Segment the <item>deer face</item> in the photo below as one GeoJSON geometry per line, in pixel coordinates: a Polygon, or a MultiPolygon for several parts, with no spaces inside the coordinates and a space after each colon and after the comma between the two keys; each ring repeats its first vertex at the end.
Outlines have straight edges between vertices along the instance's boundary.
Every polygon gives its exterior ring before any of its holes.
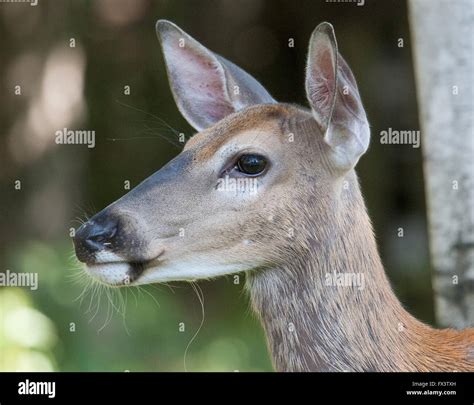
{"type": "Polygon", "coordinates": [[[291,241],[291,229],[299,219],[294,210],[295,198],[301,203],[308,198],[331,196],[338,179],[352,169],[368,144],[368,126],[352,74],[338,53],[332,28],[329,24],[321,24],[313,34],[310,46],[306,88],[312,111],[276,102],[256,80],[235,65],[208,50],[173,24],[165,21],[158,21],[157,28],[175,101],[182,114],[197,131],[178,156],[123,197],[100,212],[79,228],[74,239],[77,258],[85,263],[89,274],[100,281],[113,286],[206,278],[274,265],[283,259],[282,253],[291,241]],[[350,90],[343,96],[341,85],[350,90]]]}

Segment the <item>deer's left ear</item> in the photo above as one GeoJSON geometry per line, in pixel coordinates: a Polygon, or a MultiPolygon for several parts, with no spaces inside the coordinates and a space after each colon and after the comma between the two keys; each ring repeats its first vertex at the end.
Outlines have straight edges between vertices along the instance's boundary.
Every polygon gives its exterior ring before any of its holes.
{"type": "Polygon", "coordinates": [[[182,114],[193,127],[199,131],[207,128],[230,114],[252,105],[259,104],[276,103],[272,97],[258,81],[236,65],[209,50],[174,24],[165,20],[158,20],[156,27],[157,33],[162,47],[171,88],[178,107],[182,114]]]}
{"type": "Polygon", "coordinates": [[[360,157],[368,148],[370,136],[369,126],[354,77],[349,67],[338,52],[334,30],[331,24],[323,22],[313,32],[310,40],[306,74],[306,93],[315,118],[323,133],[326,143],[331,147],[332,161],[335,166],[344,170],[354,167],[360,157]]]}

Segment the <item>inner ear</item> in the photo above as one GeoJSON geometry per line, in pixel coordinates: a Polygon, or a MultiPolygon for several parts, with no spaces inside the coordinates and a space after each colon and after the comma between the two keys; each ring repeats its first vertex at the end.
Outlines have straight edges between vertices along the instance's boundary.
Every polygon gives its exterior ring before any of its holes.
{"type": "Polygon", "coordinates": [[[335,38],[332,28],[329,24],[325,25],[321,24],[314,32],[310,41],[307,66],[306,71],[306,89],[307,97],[310,103],[317,122],[321,128],[323,133],[327,132],[332,116],[336,99],[338,58],[337,44],[335,38]]]}
{"type": "Polygon", "coordinates": [[[353,74],[347,64],[338,52],[337,44],[333,28],[330,23],[321,23],[312,34],[309,47],[306,77],[306,87],[307,97],[312,109],[313,115],[324,135],[324,140],[331,148],[331,159],[334,165],[344,170],[354,167],[360,157],[367,149],[369,143],[370,131],[366,116],[353,74]]]}
{"type": "Polygon", "coordinates": [[[168,69],[170,84],[178,107],[183,115],[196,129],[201,130],[210,126],[235,111],[227,89],[226,77],[222,66],[215,58],[198,48],[191,47],[189,43],[182,48],[180,46],[174,47],[169,43],[163,47],[168,69]]]}
{"type": "Polygon", "coordinates": [[[159,20],[156,27],[158,36],[162,47],[171,88],[177,105],[183,115],[191,125],[199,131],[205,129],[234,112],[255,104],[275,103],[275,101],[259,82],[247,73],[222,57],[210,51],[171,22],[159,20]]]}

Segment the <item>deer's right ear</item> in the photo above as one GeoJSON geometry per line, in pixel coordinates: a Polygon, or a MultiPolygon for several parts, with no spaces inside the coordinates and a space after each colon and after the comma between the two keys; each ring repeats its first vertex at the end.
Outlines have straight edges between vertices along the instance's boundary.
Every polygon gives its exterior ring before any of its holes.
{"type": "Polygon", "coordinates": [[[262,104],[275,103],[275,101],[262,85],[251,76],[237,66],[218,55],[210,51],[174,24],[165,20],[159,20],[156,25],[156,31],[162,47],[171,88],[177,105],[184,118],[198,131],[205,129],[232,113],[254,104],[262,104]]]}
{"type": "Polygon", "coordinates": [[[348,65],[338,52],[336,38],[331,24],[323,22],[314,30],[310,41],[306,74],[306,92],[315,118],[324,135],[325,142],[331,147],[332,159],[333,164],[341,169],[346,170],[354,167],[361,155],[367,150],[370,137],[370,130],[355,79],[348,65]]]}

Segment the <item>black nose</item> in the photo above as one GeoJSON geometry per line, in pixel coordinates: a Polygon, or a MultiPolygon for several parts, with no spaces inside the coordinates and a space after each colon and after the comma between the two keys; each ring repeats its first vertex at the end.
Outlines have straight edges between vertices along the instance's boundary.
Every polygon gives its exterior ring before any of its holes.
{"type": "Polygon", "coordinates": [[[99,251],[112,248],[114,239],[117,234],[118,228],[118,221],[114,216],[98,214],[79,228],[76,232],[74,239],[76,254],[79,260],[86,263],[94,261],[94,254],[99,251]]]}

